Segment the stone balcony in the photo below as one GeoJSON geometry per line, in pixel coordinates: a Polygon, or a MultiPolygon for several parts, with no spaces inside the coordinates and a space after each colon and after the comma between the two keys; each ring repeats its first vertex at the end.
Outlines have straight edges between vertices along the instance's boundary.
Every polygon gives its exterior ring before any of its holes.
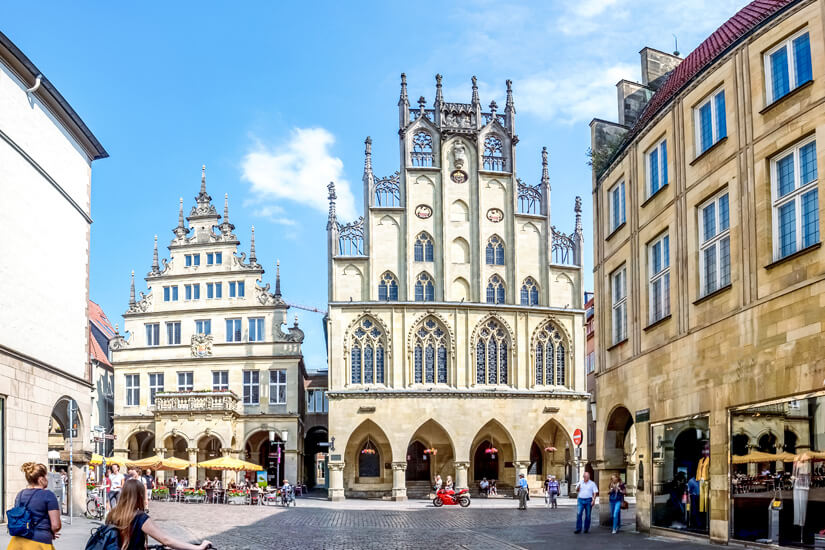
{"type": "Polygon", "coordinates": [[[155,397],[155,413],[169,412],[174,413],[184,413],[237,412],[239,397],[232,391],[194,391],[192,392],[169,392],[157,393],[155,397]]]}

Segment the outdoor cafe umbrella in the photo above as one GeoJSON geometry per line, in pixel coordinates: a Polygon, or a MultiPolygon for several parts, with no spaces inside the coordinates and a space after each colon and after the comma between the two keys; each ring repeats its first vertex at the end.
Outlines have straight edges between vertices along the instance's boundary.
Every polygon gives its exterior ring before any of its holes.
{"type": "Polygon", "coordinates": [[[737,456],[733,456],[732,461],[733,464],[761,463],[766,462],[793,462],[795,455],[785,452],[774,454],[759,451],[755,451],[747,455],[737,456]]]}
{"type": "Polygon", "coordinates": [[[182,470],[186,469],[190,466],[190,462],[176,457],[172,457],[164,458],[159,454],[150,457],[135,461],[130,461],[127,463],[129,467],[140,469],[148,469],[168,471],[182,470]]]}
{"type": "Polygon", "coordinates": [[[264,468],[256,464],[227,456],[223,456],[218,458],[198,463],[198,467],[206,469],[217,470],[244,471],[262,471],[264,468]]]}
{"type": "MultiPolygon", "coordinates": [[[[106,457],[105,459],[107,465],[117,464],[118,466],[123,467],[127,464],[127,459],[119,457],[106,457]]],[[[101,465],[103,463],[103,459],[102,455],[97,454],[93,454],[89,464],[93,466],[101,465]]]]}

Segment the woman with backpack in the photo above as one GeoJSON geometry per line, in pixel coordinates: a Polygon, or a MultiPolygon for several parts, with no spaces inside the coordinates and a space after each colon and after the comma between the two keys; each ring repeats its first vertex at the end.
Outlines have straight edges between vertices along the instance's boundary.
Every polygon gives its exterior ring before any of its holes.
{"type": "Polygon", "coordinates": [[[45,465],[32,462],[22,464],[21,470],[24,474],[28,483],[28,487],[22,490],[15,499],[15,508],[7,512],[9,533],[13,535],[6,550],[54,550],[53,542],[61,528],[60,508],[57,500],[53,492],[45,489],[48,485],[47,469],[45,465]],[[29,521],[25,521],[27,512],[29,521]],[[16,514],[18,510],[22,513],[16,514]]]}
{"type": "Polygon", "coordinates": [[[211,547],[211,542],[204,540],[199,546],[176,540],[161,530],[149,517],[144,510],[145,502],[145,486],[137,479],[129,479],[124,484],[117,504],[107,517],[106,524],[114,527],[118,531],[120,543],[119,547],[123,550],[145,550],[148,535],[160,543],[175,550],[205,550],[211,547]]]}

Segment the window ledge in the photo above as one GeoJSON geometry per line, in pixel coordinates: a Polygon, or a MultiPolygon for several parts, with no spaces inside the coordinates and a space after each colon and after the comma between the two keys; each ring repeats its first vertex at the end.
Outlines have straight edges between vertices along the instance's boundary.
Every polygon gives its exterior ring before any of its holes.
{"type": "Polygon", "coordinates": [[[779,259],[763,267],[767,270],[769,270],[783,263],[790,261],[810,252],[820,248],[822,246],[822,242],[818,242],[789,255],[779,259]]]}
{"type": "Polygon", "coordinates": [[[718,140],[713,144],[702,152],[692,160],[688,165],[692,166],[697,163],[702,159],[713,151],[721,144],[727,141],[728,137],[727,135],[718,140]]]}
{"type": "Polygon", "coordinates": [[[666,321],[670,319],[671,319],[672,315],[668,313],[668,315],[661,318],[647,325],[643,330],[646,331],[652,330],[654,328],[662,324],[666,321]]]}
{"type": "Polygon", "coordinates": [[[643,208],[649,203],[659,196],[662,191],[669,187],[669,183],[668,183],[659,188],[655,193],[647,198],[639,207],[643,208]]]}
{"type": "Polygon", "coordinates": [[[606,349],[606,351],[610,351],[614,349],[619,347],[628,342],[628,338],[627,337],[622,340],[612,345],[606,349]]]}
{"type": "Polygon", "coordinates": [[[697,305],[713,298],[718,295],[723,293],[728,290],[732,289],[732,283],[730,283],[713,291],[707,294],[702,296],[696,300],[692,302],[693,305],[697,305]]]}
{"type": "Polygon", "coordinates": [[[795,95],[802,90],[807,88],[813,85],[814,80],[812,79],[798,86],[783,96],[775,100],[769,104],[759,111],[759,114],[764,114],[771,110],[779,104],[783,103],[786,99],[791,97],[795,95]]]}
{"type": "Polygon", "coordinates": [[[407,165],[407,169],[410,170],[415,170],[428,171],[437,172],[441,170],[441,167],[437,166],[415,166],[407,165]]]}
{"type": "Polygon", "coordinates": [[[605,241],[608,241],[624,227],[626,226],[626,222],[627,221],[623,222],[615,228],[609,233],[605,239],[605,241]]]}

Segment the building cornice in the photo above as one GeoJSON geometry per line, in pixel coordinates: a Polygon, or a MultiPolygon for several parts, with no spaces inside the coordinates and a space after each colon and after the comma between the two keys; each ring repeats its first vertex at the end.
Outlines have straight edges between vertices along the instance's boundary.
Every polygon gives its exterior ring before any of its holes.
{"type": "Polygon", "coordinates": [[[261,280],[261,276],[265,271],[262,269],[234,269],[226,271],[210,271],[175,274],[148,276],[144,277],[145,282],[170,281],[178,281],[182,279],[190,278],[194,281],[198,282],[202,279],[206,278],[218,282],[224,282],[218,279],[221,276],[256,275],[256,280],[261,280]]]}
{"type": "Polygon", "coordinates": [[[326,395],[331,399],[361,399],[369,397],[380,398],[430,398],[434,397],[447,398],[502,399],[560,399],[583,400],[591,398],[588,392],[579,392],[568,390],[561,390],[557,391],[500,389],[490,390],[432,388],[430,389],[370,389],[348,390],[329,390],[326,395]]]}
{"type": "Polygon", "coordinates": [[[30,356],[7,347],[0,344],[0,354],[5,354],[13,358],[24,362],[58,376],[88,388],[93,389],[94,385],[89,381],[66,372],[57,367],[41,361],[30,356]]]}
{"type": "Polygon", "coordinates": [[[196,314],[200,313],[207,314],[212,313],[253,311],[256,312],[263,311],[288,310],[289,306],[285,304],[257,305],[250,304],[241,306],[219,306],[212,308],[175,309],[163,311],[131,312],[124,312],[122,315],[124,319],[135,318],[149,318],[156,316],[159,318],[164,318],[170,315],[177,315],[196,314]]]}
{"type": "Polygon", "coordinates": [[[330,301],[329,308],[336,307],[345,309],[384,308],[382,307],[394,308],[400,306],[423,311],[441,309],[451,309],[462,308],[480,310],[487,312],[509,311],[528,314],[532,313],[541,314],[553,313],[558,314],[584,314],[585,310],[576,308],[565,308],[542,306],[526,306],[506,304],[494,304],[466,302],[428,302],[406,301],[330,301]]]}
{"type": "MultiPolygon", "coordinates": [[[[302,354],[278,355],[268,355],[258,356],[246,354],[221,357],[213,356],[202,358],[189,357],[183,358],[164,358],[133,360],[114,360],[113,365],[114,369],[119,370],[132,367],[145,366],[147,365],[159,368],[161,364],[180,365],[178,364],[186,363],[210,365],[226,362],[238,363],[239,361],[250,362],[281,360],[294,360],[299,361],[303,359],[302,354]]],[[[156,348],[145,348],[140,348],[125,350],[120,350],[114,353],[122,353],[125,351],[136,351],[156,348]]]]}

